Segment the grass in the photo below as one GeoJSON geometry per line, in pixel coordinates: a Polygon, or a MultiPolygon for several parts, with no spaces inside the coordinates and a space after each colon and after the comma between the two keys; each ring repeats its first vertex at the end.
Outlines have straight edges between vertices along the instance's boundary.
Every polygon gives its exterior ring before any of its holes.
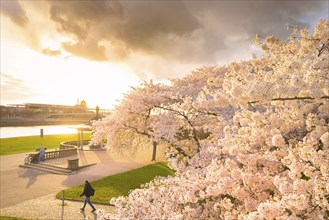
{"type": "MultiPolygon", "coordinates": [[[[91,184],[95,190],[95,194],[92,198],[93,202],[105,204],[109,204],[110,199],[114,197],[125,196],[129,195],[129,191],[138,188],[143,184],[147,183],[154,179],[157,176],[163,176],[174,175],[175,171],[171,170],[164,162],[159,162],[139,168],[122,173],[106,177],[102,179],[95,181],[91,182],[91,184]]],[[[83,201],[84,198],[79,196],[83,190],[83,185],[74,187],[64,190],[64,195],[65,199],[83,201]]],[[[55,196],[59,199],[63,198],[62,197],[62,192],[60,192],[55,196]]]]}
{"type": "Polygon", "coordinates": [[[0,216],[0,220],[28,220],[24,218],[14,217],[4,216],[0,216]]]}
{"type": "MultiPolygon", "coordinates": [[[[38,136],[28,136],[26,137],[3,138],[0,138],[0,156],[14,154],[29,152],[35,152],[37,148],[41,146],[41,138],[38,136]]],[[[52,149],[59,148],[59,144],[62,142],[68,141],[77,140],[77,134],[61,134],[57,135],[46,135],[44,136],[42,141],[42,145],[47,147],[47,150],[52,149]]],[[[91,133],[84,133],[84,138],[85,140],[90,139],[91,133]]]]}

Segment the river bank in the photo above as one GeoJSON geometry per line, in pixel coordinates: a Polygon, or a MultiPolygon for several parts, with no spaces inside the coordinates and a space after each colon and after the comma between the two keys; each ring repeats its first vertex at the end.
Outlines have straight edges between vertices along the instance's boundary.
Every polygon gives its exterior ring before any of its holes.
{"type": "Polygon", "coordinates": [[[44,136],[56,134],[73,134],[77,135],[77,128],[81,126],[79,125],[71,125],[68,124],[64,125],[46,125],[26,126],[20,126],[4,127],[0,127],[0,137],[1,139],[6,138],[18,137],[29,136],[40,136],[40,132],[41,128],[43,130],[43,134],[44,136]]]}
{"type": "Polygon", "coordinates": [[[32,119],[24,118],[1,118],[0,125],[0,127],[12,127],[29,126],[33,126],[52,125],[71,125],[88,124],[90,120],[90,119],[42,119],[32,119]]]}

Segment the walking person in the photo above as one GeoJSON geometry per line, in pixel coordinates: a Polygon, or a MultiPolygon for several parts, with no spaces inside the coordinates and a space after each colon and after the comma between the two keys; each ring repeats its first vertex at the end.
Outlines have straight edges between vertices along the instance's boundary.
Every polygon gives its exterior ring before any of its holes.
{"type": "Polygon", "coordinates": [[[92,212],[96,211],[95,207],[93,205],[90,200],[90,196],[93,196],[94,195],[94,191],[95,191],[92,187],[88,181],[87,179],[85,182],[85,184],[84,189],[80,196],[80,197],[84,195],[85,196],[83,208],[82,206],[81,211],[84,211],[85,207],[87,203],[91,206],[92,210],[91,212],[92,212]]]}

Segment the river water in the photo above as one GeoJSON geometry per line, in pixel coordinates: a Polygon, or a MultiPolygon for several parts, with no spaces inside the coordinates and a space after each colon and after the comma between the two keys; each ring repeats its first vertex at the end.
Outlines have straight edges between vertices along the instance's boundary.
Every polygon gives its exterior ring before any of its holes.
{"type": "Polygon", "coordinates": [[[60,134],[66,134],[77,133],[77,130],[76,130],[78,126],[74,125],[44,125],[42,126],[31,126],[11,127],[0,127],[0,138],[18,137],[23,136],[39,136],[40,134],[40,130],[43,129],[43,135],[60,134]]]}

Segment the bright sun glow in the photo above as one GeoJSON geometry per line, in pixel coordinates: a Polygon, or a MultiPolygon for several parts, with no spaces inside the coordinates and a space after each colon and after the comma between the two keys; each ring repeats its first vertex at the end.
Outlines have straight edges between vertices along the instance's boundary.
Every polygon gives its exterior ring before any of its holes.
{"type": "Polygon", "coordinates": [[[39,39],[35,39],[31,37],[22,38],[21,35],[30,36],[28,32],[33,31],[35,27],[31,26],[31,30],[27,29],[24,33],[16,26],[13,26],[8,18],[1,17],[1,27],[12,27],[1,30],[1,57],[0,61],[1,73],[9,75],[15,73],[13,82],[10,84],[7,79],[1,79],[1,88],[5,91],[1,93],[1,105],[13,104],[30,103],[60,104],[65,105],[76,105],[77,99],[86,101],[88,107],[93,108],[97,105],[104,109],[112,108],[117,99],[121,99],[124,93],[128,91],[130,86],[135,86],[139,84],[139,79],[128,65],[122,63],[104,62],[98,62],[75,57],[67,53],[56,54],[56,56],[51,56],[43,54],[47,48],[50,52],[59,51],[62,42],[72,40],[68,36],[64,36],[56,33],[56,27],[49,28],[43,23],[41,18],[37,19],[40,24],[39,33],[40,31],[39,39]],[[10,94],[9,90],[15,93],[10,94]]]}
{"type": "MultiPolygon", "coordinates": [[[[6,54],[1,60],[1,71],[5,73],[8,72],[15,72],[17,77],[21,79],[25,85],[31,89],[37,95],[32,99],[23,101],[26,103],[33,102],[56,104],[63,104],[72,105],[76,104],[76,98],[83,99],[87,102],[87,106],[92,108],[98,105],[102,108],[111,108],[116,99],[120,99],[125,92],[133,85],[137,85],[139,80],[126,65],[106,62],[94,62],[79,58],[71,57],[64,58],[54,57],[50,57],[34,51],[25,47],[7,42],[1,49],[2,54],[6,54]],[[15,64],[19,59],[19,65],[15,64]],[[11,53],[7,53],[10,49],[11,53]]],[[[55,49],[56,45],[56,41],[48,41],[49,45],[55,49]]]]}

